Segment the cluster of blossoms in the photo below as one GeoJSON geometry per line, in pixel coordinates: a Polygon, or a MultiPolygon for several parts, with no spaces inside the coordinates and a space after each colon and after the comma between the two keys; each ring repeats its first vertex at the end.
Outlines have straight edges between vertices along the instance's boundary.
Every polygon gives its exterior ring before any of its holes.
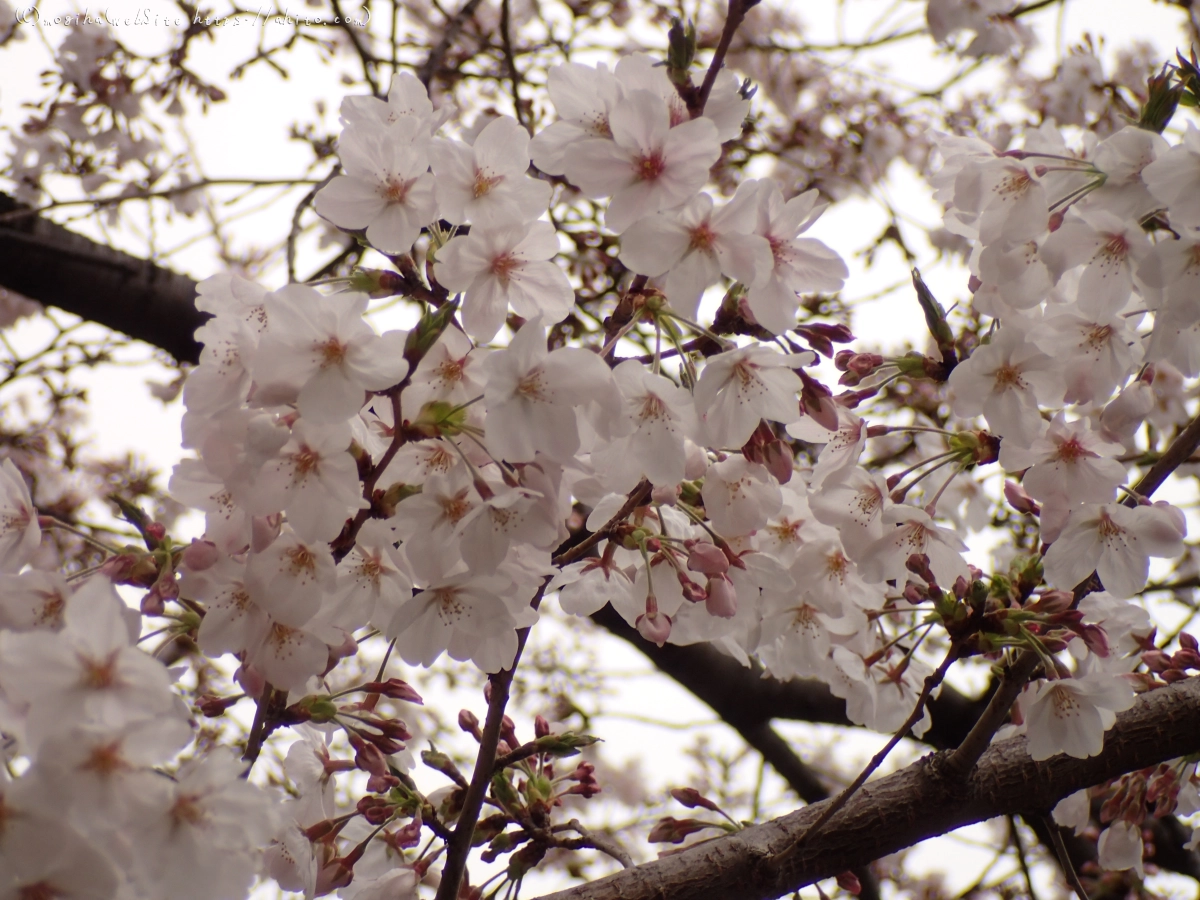
{"type": "MultiPolygon", "coordinates": [[[[512,666],[544,596],[556,595],[565,613],[585,617],[609,604],[652,643],[710,644],[781,679],[818,677],[844,700],[851,720],[887,733],[904,727],[932,670],[891,628],[914,613],[944,624],[958,656],[1031,648],[1043,656],[1043,677],[1021,697],[1019,718],[1033,759],[1099,754],[1105,732],[1134,701],[1134,672],[1150,642],[1149,618],[1129,600],[1147,585],[1150,557],[1179,557],[1187,530],[1180,510],[1124,487],[1140,423],[1178,424],[1182,379],[1200,371],[1200,130],[1173,147],[1153,130],[1131,127],[1075,153],[1052,125],[1031,132],[1019,151],[947,136],[935,185],[951,232],[971,241],[974,308],[996,322],[964,361],[935,300],[923,298],[941,357],[885,358],[831,347],[853,339],[844,325],[799,322],[800,293],[839,290],[848,271],[834,250],[805,234],[822,212],[815,190],[790,198],[772,181],[744,180],[726,202],[703,191],[724,144],[738,134],[750,104],[731,73],[721,73],[698,110],[648,57],[628,56],[614,68],[561,65],[548,78],[559,121],[532,137],[516,119],[492,117],[453,137],[416,77],[396,75],[387,98],[349,98],[342,107],[341,174],[315,195],[317,213],[392,259],[399,273],[359,272],[343,294],[294,283],[274,292],[232,275],[201,284],[203,358],[185,386],[184,446],[196,453],[171,478],[173,496],[205,514],[205,537],[179,549],[147,526],[148,557],[123,554],[78,586],[26,566],[38,544],[38,517],[12,464],[3,470],[0,726],[31,765],[0,797],[0,888],[52,897],[88,874],[90,897],[225,897],[244,891],[266,845],[270,872],[284,888],[356,897],[413,896],[428,864],[404,855],[419,842],[424,806],[407,807],[408,731],[366,702],[354,707],[353,761],[331,759],[324,731],[341,714],[325,679],[367,628],[384,635],[407,664],[428,666],[444,653],[494,674],[512,666]],[[207,656],[235,655],[244,695],[311,722],[287,756],[297,796],[281,805],[241,779],[243,766],[219,752],[176,766],[192,733],[164,666],[135,647],[141,619],[119,601],[112,580],[146,587],[141,613],[174,611],[207,656]],[[629,278],[600,347],[565,347],[552,329],[572,314],[576,299],[547,210],[579,196],[601,201],[629,278]],[[1014,560],[1009,574],[987,578],[964,558],[968,470],[996,462],[1015,478],[1005,493],[1015,511],[1037,519],[1045,552],[1014,560]],[[854,410],[898,375],[947,383],[953,411],[968,427],[953,433],[934,420],[871,425],[854,410]],[[918,433],[950,475],[920,506],[905,500],[916,482],[863,466],[869,441],[918,433]],[[406,294],[428,304],[412,330],[377,333],[365,318],[370,295],[406,294]],[[355,768],[371,776],[354,815],[337,817],[333,776],[355,768]],[[588,509],[589,554],[571,552],[567,524],[576,503],[588,509]],[[742,330],[703,325],[705,291],[727,288],[720,313],[742,330]],[[652,325],[654,353],[622,359],[623,336],[652,325]],[[836,397],[815,374],[821,356],[831,357],[851,390],[836,397]],[[412,822],[372,844],[375,833],[403,808],[412,822]],[[343,857],[332,846],[338,836],[363,840],[343,857]],[[810,448],[812,465],[798,465],[793,440],[810,448]],[[506,345],[491,344],[507,323],[514,333],[506,345]]],[[[1109,865],[1132,859],[1125,830],[1100,844],[1109,865]]],[[[938,27],[994,39],[974,17],[948,17],[938,27]]],[[[399,682],[373,682],[366,693],[413,702],[399,682]]],[[[595,781],[582,765],[569,790],[589,796],[595,781]]],[[[527,804],[545,815],[551,787],[527,804]]]]}

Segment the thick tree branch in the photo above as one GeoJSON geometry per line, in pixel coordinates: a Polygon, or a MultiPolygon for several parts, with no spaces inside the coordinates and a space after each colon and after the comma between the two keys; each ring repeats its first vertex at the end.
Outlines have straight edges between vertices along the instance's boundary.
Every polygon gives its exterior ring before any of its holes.
{"type": "Polygon", "coordinates": [[[1029,757],[1024,736],[992,744],[965,781],[938,775],[943,753],[925,758],[899,772],[867,784],[826,827],[780,864],[781,857],[822,813],[823,802],[729,836],[699,844],[679,853],[587,884],[545,896],[546,900],[768,900],[952,830],[1002,815],[1047,812],[1065,795],[1125,773],[1200,750],[1200,678],[1192,678],[1142,696],[1134,708],[1120,715],[1099,756],[1083,760],[1060,755],[1039,763],[1029,757]]]}
{"type": "MultiPolygon", "coordinates": [[[[33,216],[0,222],[0,285],[43,304],[56,307],[158,347],[182,362],[198,363],[200,346],[193,338],[195,330],[209,317],[195,308],[196,284],[191,278],[100,244],[40,217],[33,216]]],[[[0,214],[18,211],[27,207],[0,193],[0,214]]]]}

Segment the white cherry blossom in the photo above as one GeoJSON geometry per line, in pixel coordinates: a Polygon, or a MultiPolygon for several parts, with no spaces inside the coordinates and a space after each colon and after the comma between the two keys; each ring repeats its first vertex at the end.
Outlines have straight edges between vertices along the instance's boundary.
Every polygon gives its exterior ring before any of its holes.
{"type": "Polygon", "coordinates": [[[437,185],[438,208],[442,217],[455,224],[469,223],[489,227],[528,222],[538,218],[547,208],[551,192],[550,184],[525,176],[529,165],[529,134],[516,120],[503,115],[488,123],[479,133],[472,144],[442,139],[435,140],[430,160],[437,185]]]}
{"type": "Polygon", "coordinates": [[[489,342],[503,326],[509,305],[523,318],[544,317],[548,323],[558,322],[568,315],[574,304],[574,292],[565,273],[550,260],[558,253],[558,241],[552,224],[540,222],[516,223],[490,228],[476,227],[466,236],[453,240],[438,252],[437,278],[450,290],[463,292],[463,328],[478,342],[489,342]]]}

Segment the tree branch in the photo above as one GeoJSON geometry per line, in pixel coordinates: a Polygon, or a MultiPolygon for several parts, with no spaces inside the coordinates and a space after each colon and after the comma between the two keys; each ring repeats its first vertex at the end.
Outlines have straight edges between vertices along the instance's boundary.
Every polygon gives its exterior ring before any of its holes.
{"type": "Polygon", "coordinates": [[[679,853],[600,880],[545,896],[548,900],[769,900],[955,829],[1002,815],[1045,812],[1070,793],[1128,772],[1200,750],[1200,678],[1192,678],[1143,695],[1133,709],[1121,714],[1106,738],[1102,754],[1085,760],[1060,755],[1040,763],[1030,759],[1023,736],[992,744],[965,781],[938,776],[940,755],[927,757],[893,775],[869,783],[848,803],[832,826],[814,835],[781,865],[778,860],[822,813],[823,802],[729,836],[701,843],[679,853]]]}
{"type": "MultiPolygon", "coordinates": [[[[209,317],[195,308],[196,284],[191,278],[100,244],[38,216],[0,221],[0,285],[45,305],[54,306],[163,349],[182,362],[198,363],[201,348],[192,335],[209,317]]],[[[20,211],[28,208],[0,192],[0,214],[20,211]]]]}

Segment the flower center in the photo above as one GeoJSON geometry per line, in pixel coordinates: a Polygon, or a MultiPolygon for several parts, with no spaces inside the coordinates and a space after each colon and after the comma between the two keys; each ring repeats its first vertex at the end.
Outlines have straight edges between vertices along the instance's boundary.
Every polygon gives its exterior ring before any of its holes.
{"type": "Polygon", "coordinates": [[[716,237],[707,221],[690,231],[690,249],[708,253],[712,252],[713,247],[716,237]]]}
{"type": "Polygon", "coordinates": [[[1005,363],[996,370],[995,377],[995,382],[998,388],[1007,389],[1012,388],[1021,389],[1026,386],[1022,378],[1022,371],[1019,367],[1009,363],[1005,363]]]}
{"type": "Polygon", "coordinates": [[[322,370],[331,366],[340,366],[345,362],[348,346],[335,337],[331,337],[326,342],[319,344],[314,348],[320,357],[322,370]]]}
{"type": "Polygon", "coordinates": [[[1079,459],[1096,456],[1084,448],[1080,443],[1078,437],[1071,437],[1070,439],[1059,444],[1056,452],[1054,456],[1055,460],[1071,464],[1076,463],[1079,459]]]}
{"type": "Polygon", "coordinates": [[[128,767],[120,754],[120,741],[115,741],[111,743],[93,748],[87,759],[80,768],[86,771],[90,771],[102,776],[110,776],[128,767]]]}
{"type": "Polygon", "coordinates": [[[473,194],[476,199],[481,198],[492,190],[492,188],[504,180],[504,176],[500,175],[492,176],[487,175],[483,170],[477,169],[475,173],[475,180],[473,188],[473,194]]]}
{"type": "Polygon", "coordinates": [[[394,204],[403,204],[406,200],[409,191],[416,179],[404,180],[394,176],[390,176],[378,188],[379,194],[388,202],[394,204]]]}
{"type": "Polygon", "coordinates": [[[637,157],[634,161],[634,170],[635,178],[640,181],[656,181],[666,169],[666,164],[661,151],[653,151],[649,154],[637,157]]]}
{"type": "Polygon", "coordinates": [[[315,556],[312,551],[301,544],[287,550],[285,554],[290,561],[293,576],[299,577],[302,572],[310,574],[315,573],[315,556]]]}
{"type": "Polygon", "coordinates": [[[540,367],[526,374],[517,385],[517,393],[526,398],[537,401],[547,401],[544,391],[543,374],[540,367]]]}
{"type": "Polygon", "coordinates": [[[83,668],[83,686],[91,689],[102,690],[111,688],[118,684],[117,673],[117,659],[119,654],[119,650],[115,650],[102,660],[79,658],[83,668]]]}
{"type": "Polygon", "coordinates": [[[520,266],[520,261],[514,257],[511,253],[503,253],[492,260],[491,271],[499,280],[503,285],[507,286],[511,277],[511,273],[520,266]]]}
{"type": "Polygon", "coordinates": [[[295,480],[299,480],[305,476],[318,471],[321,456],[306,445],[302,445],[300,450],[292,456],[294,466],[295,480]]]}

